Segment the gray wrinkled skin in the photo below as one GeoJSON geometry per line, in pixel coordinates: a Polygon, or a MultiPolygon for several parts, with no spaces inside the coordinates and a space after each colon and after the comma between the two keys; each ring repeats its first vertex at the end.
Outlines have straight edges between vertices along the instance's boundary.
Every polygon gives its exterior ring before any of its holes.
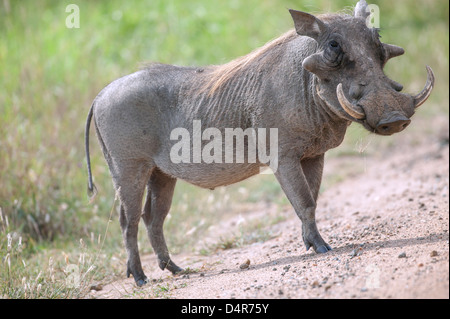
{"type": "Polygon", "coordinates": [[[383,68],[388,59],[404,53],[402,48],[380,43],[377,31],[366,26],[366,2],[360,0],[353,15],[329,14],[316,17],[302,12],[290,10],[296,28],[248,55],[224,65],[193,68],[153,64],[144,69],[116,80],[103,89],[93,102],[86,125],[86,147],[89,177],[89,191],[94,191],[89,160],[89,126],[93,116],[98,139],[109,167],[115,188],[120,196],[120,223],[128,256],[127,275],[132,274],[139,287],[148,281],[141,266],[137,242],[138,224],[142,216],[152,246],[158,258],[160,268],[169,270],[175,274],[182,270],[170,258],[163,234],[163,222],[170,208],[176,182],[179,178],[198,186],[211,189],[238,182],[259,173],[262,163],[188,163],[173,164],[169,156],[171,148],[177,141],[170,141],[170,132],[180,126],[192,132],[193,120],[202,120],[202,128],[215,127],[223,132],[225,128],[278,128],[278,166],[275,176],[302,222],[303,239],[307,249],[311,247],[320,254],[332,249],[320,236],[315,221],[315,212],[324,163],[324,152],[341,144],[350,121],[359,122],[370,131],[385,136],[401,131],[408,125],[416,107],[423,103],[429,95],[434,84],[431,68],[426,88],[416,96],[401,93],[402,86],[386,77],[383,68]],[[146,190],[146,201],[143,208],[141,203],[146,190]],[[342,94],[338,97],[340,86],[342,94]]]}

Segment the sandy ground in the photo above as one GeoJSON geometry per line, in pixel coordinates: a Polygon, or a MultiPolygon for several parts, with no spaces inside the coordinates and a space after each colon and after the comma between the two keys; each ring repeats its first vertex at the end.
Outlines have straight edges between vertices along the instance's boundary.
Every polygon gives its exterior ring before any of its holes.
{"type": "MultiPolygon", "coordinates": [[[[316,215],[318,227],[323,237],[333,248],[331,252],[319,254],[306,250],[301,238],[301,225],[291,206],[281,212],[271,204],[257,204],[245,214],[245,219],[262,218],[268,214],[279,213],[284,220],[264,231],[274,234],[271,239],[242,247],[218,251],[206,256],[197,253],[174,255],[173,259],[180,266],[195,270],[189,274],[174,276],[160,270],[153,255],[143,257],[144,272],[152,281],[143,288],[137,288],[132,278],[120,280],[103,286],[101,290],[90,292],[92,298],[341,298],[449,298],[449,165],[448,120],[441,120],[432,134],[424,135],[418,131],[408,134],[404,133],[388,146],[370,152],[364,157],[342,157],[326,160],[324,178],[328,178],[340,170],[348,177],[320,194],[316,215]]],[[[237,222],[235,216],[219,225],[222,232],[235,230],[237,222]]],[[[215,228],[206,240],[219,236],[220,232],[215,228]]]]}

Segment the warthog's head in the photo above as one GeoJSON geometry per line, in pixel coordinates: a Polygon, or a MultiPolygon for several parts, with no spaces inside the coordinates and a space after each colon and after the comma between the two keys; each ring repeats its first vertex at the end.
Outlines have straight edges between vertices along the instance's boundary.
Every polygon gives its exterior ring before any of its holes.
{"type": "Polygon", "coordinates": [[[377,29],[369,27],[366,22],[369,16],[370,9],[365,1],[362,0],[356,5],[353,16],[337,14],[322,15],[318,17],[302,12],[290,10],[298,34],[311,37],[317,41],[318,45],[317,52],[303,60],[303,68],[316,75],[316,89],[319,96],[334,112],[342,117],[361,123],[369,131],[382,135],[391,135],[401,131],[407,127],[416,108],[423,104],[429,96],[434,85],[434,76],[431,68],[427,66],[428,78],[424,89],[416,96],[402,93],[403,86],[384,75],[383,69],[388,60],[403,54],[404,50],[398,46],[381,43],[377,29]]]}

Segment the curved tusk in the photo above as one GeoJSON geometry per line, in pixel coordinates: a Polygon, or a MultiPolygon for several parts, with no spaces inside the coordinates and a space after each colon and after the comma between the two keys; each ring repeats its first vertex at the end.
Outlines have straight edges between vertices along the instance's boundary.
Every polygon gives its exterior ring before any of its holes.
{"type": "Polygon", "coordinates": [[[337,95],[339,102],[344,110],[351,116],[356,119],[358,120],[362,120],[366,117],[362,109],[358,106],[353,105],[350,101],[348,101],[344,94],[342,87],[342,83],[338,83],[340,84],[337,87],[337,95]]]}
{"type": "Polygon", "coordinates": [[[434,86],[435,78],[434,74],[432,70],[429,66],[426,66],[427,72],[427,81],[423,90],[417,95],[413,97],[414,101],[414,107],[417,108],[423,104],[424,104],[430,95],[434,86]]]}

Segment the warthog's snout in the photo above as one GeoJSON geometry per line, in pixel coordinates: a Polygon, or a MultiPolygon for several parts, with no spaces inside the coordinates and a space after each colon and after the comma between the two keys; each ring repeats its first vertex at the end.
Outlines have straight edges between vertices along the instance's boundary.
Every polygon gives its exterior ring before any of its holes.
{"type": "Polygon", "coordinates": [[[387,78],[389,86],[379,85],[364,97],[358,100],[354,97],[359,97],[360,91],[350,88],[349,94],[352,98],[350,101],[345,95],[342,82],[338,84],[336,90],[337,97],[340,105],[345,112],[353,118],[363,124],[369,131],[386,136],[403,131],[412,122],[409,118],[414,114],[414,110],[421,106],[428,98],[433,90],[435,79],[434,74],[431,68],[427,65],[427,81],[424,88],[419,94],[412,96],[412,95],[400,93],[402,89],[402,85],[387,78]],[[384,113],[383,114],[380,120],[380,113],[384,113]]]}
{"type": "Polygon", "coordinates": [[[393,112],[387,117],[383,119],[377,124],[376,129],[375,128],[377,134],[384,135],[390,135],[403,131],[411,122],[411,120],[405,116],[397,112],[393,112]]]}

